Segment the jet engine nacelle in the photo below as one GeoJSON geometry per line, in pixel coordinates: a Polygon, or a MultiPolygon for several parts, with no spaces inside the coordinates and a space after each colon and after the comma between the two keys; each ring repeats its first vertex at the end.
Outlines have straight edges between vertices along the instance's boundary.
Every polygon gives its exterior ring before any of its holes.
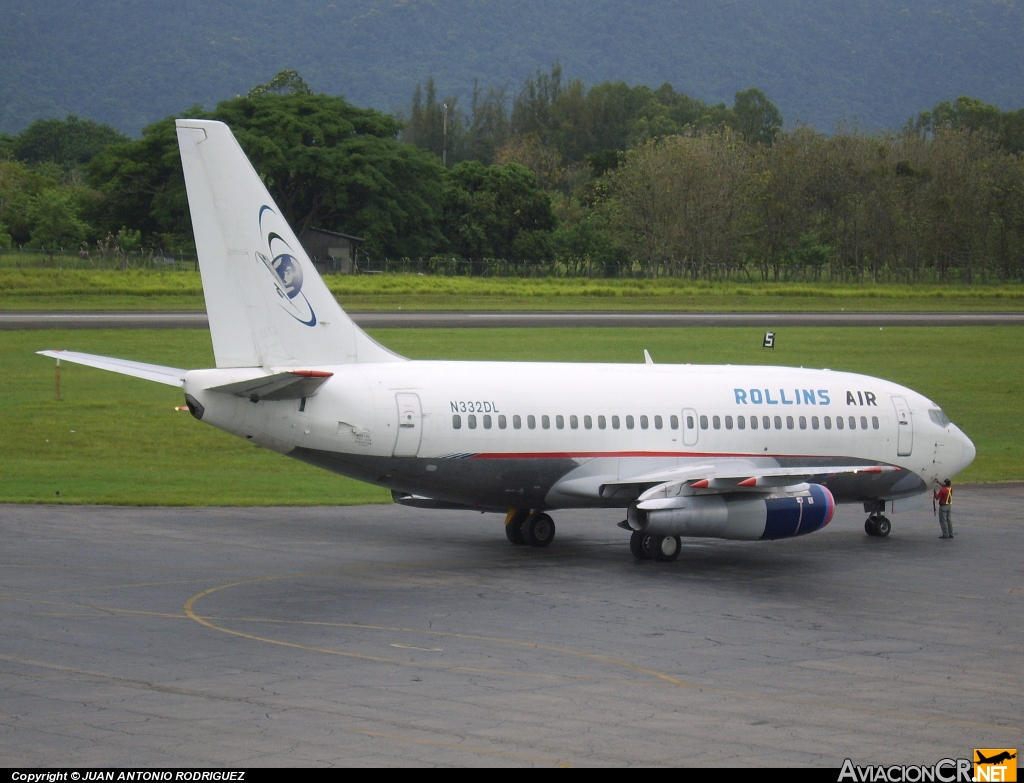
{"type": "Polygon", "coordinates": [[[705,537],[742,540],[768,540],[792,537],[817,531],[828,524],[834,514],[835,502],[830,490],[823,486],[810,483],[805,491],[784,497],[754,498],[741,496],[697,495],[672,499],[673,507],[649,510],[630,507],[627,521],[632,529],[659,536],[705,537]]]}

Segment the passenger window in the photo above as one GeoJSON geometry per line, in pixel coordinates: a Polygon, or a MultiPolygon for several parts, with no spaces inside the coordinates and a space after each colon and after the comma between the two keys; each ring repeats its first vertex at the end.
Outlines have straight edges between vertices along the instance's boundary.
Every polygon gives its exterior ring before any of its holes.
{"type": "Polygon", "coordinates": [[[743,430],[745,429],[745,417],[741,415],[737,417],[737,423],[738,429],[743,430]]]}
{"type": "Polygon", "coordinates": [[[755,416],[751,416],[750,421],[750,426],[752,430],[758,430],[758,418],[755,416]]]}
{"type": "Polygon", "coordinates": [[[835,422],[836,420],[836,430],[844,430],[844,421],[842,416],[837,416],[835,422]]]}
{"type": "Polygon", "coordinates": [[[601,414],[598,418],[598,427],[602,430],[606,429],[606,417],[601,414]]]}
{"type": "Polygon", "coordinates": [[[787,429],[792,430],[795,425],[793,416],[786,416],[786,423],[787,429]]]}
{"type": "Polygon", "coordinates": [[[807,430],[807,420],[805,416],[799,416],[799,426],[801,430],[807,430]]]}
{"type": "Polygon", "coordinates": [[[825,430],[832,430],[832,421],[830,416],[824,416],[824,426],[825,430]]]}
{"type": "Polygon", "coordinates": [[[872,428],[876,430],[879,429],[879,421],[877,417],[873,415],[872,420],[872,428]]]}
{"type": "Polygon", "coordinates": [[[477,425],[476,415],[468,415],[467,419],[468,429],[475,429],[477,425]]]}
{"type": "Polygon", "coordinates": [[[626,425],[627,429],[634,429],[634,418],[630,415],[625,416],[626,425]]]}
{"type": "Polygon", "coordinates": [[[528,415],[527,420],[528,428],[532,430],[536,428],[536,419],[534,415],[528,415]]]}
{"type": "Polygon", "coordinates": [[[679,420],[677,416],[674,415],[670,417],[670,425],[671,429],[675,430],[679,428],[679,420]]]}
{"type": "Polygon", "coordinates": [[[713,429],[717,430],[721,428],[721,420],[718,415],[714,415],[712,418],[713,429]]]}
{"type": "Polygon", "coordinates": [[[780,430],[782,429],[782,420],[780,416],[775,416],[774,419],[775,429],[780,430]]]}
{"type": "Polygon", "coordinates": [[[860,427],[865,430],[868,429],[867,417],[862,416],[861,418],[860,416],[860,427]]]}
{"type": "MultiPolygon", "coordinates": [[[[693,415],[688,415],[686,418],[687,429],[691,430],[695,429],[695,423],[693,415]]],[[[702,425],[703,429],[707,429],[706,417],[701,417],[702,425]]]]}
{"type": "Polygon", "coordinates": [[[849,429],[854,430],[856,429],[856,419],[853,415],[848,418],[849,425],[849,429]]]}
{"type": "Polygon", "coordinates": [[[490,415],[483,415],[483,429],[491,429],[492,423],[492,419],[490,415]]]}
{"type": "Polygon", "coordinates": [[[461,429],[462,423],[461,416],[456,414],[452,416],[452,427],[457,430],[461,429]]]}
{"type": "Polygon", "coordinates": [[[612,416],[611,418],[612,428],[616,430],[620,428],[620,421],[618,416],[612,416]]]}
{"type": "Polygon", "coordinates": [[[725,418],[725,425],[727,430],[733,430],[733,417],[728,415],[725,418]]]}
{"type": "Polygon", "coordinates": [[[542,429],[550,429],[550,419],[548,415],[542,415],[541,419],[542,429]]]}
{"type": "Polygon", "coordinates": [[[762,423],[763,429],[767,430],[771,429],[771,420],[769,416],[762,416],[762,423]]]}
{"type": "Polygon", "coordinates": [[[649,424],[648,417],[643,414],[640,418],[640,423],[641,429],[645,429],[645,430],[649,428],[649,424]]]}
{"type": "Polygon", "coordinates": [[[498,428],[504,430],[507,426],[507,421],[505,415],[498,415],[498,428]]]}
{"type": "Polygon", "coordinates": [[[702,415],[699,417],[700,423],[700,428],[703,430],[707,430],[709,426],[708,422],[708,418],[706,415],[702,415]]]}
{"type": "Polygon", "coordinates": [[[584,427],[588,430],[592,429],[593,423],[592,417],[588,415],[584,415],[584,427]]]}
{"type": "Polygon", "coordinates": [[[571,429],[578,429],[579,423],[577,415],[570,415],[570,425],[571,429]]]}
{"type": "Polygon", "coordinates": [[[564,429],[564,417],[561,415],[556,415],[556,429],[564,429]]]}
{"type": "Polygon", "coordinates": [[[663,420],[661,416],[655,416],[654,419],[655,428],[659,430],[663,429],[663,420]]]}
{"type": "Polygon", "coordinates": [[[819,430],[819,420],[817,416],[811,416],[811,425],[813,430],[819,430]]]}
{"type": "Polygon", "coordinates": [[[517,430],[522,428],[522,421],[520,415],[513,415],[513,428],[517,430]]]}

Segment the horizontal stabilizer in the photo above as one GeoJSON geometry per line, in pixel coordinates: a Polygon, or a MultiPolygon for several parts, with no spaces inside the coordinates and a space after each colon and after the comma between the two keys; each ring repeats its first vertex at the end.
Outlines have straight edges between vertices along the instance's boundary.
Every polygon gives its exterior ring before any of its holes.
{"type": "Polygon", "coordinates": [[[186,370],[182,369],[70,351],[60,350],[37,351],[38,354],[73,363],[110,371],[172,386],[183,387],[186,370]]]}
{"type": "Polygon", "coordinates": [[[279,400],[298,399],[313,396],[319,389],[334,373],[312,370],[293,370],[210,388],[207,391],[234,395],[256,401],[265,400],[270,401],[279,400]]]}

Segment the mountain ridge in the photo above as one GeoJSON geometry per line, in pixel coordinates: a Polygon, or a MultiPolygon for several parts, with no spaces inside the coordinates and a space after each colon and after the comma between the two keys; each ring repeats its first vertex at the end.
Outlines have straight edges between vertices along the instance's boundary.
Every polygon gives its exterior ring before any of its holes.
{"type": "Polygon", "coordinates": [[[144,125],[197,104],[210,108],[287,68],[296,68],[315,91],[344,95],[352,103],[393,111],[406,109],[415,84],[433,74],[441,92],[468,99],[474,80],[516,91],[528,75],[560,59],[567,77],[578,77],[591,84],[608,80],[655,86],[667,81],[681,91],[708,102],[730,101],[735,92],[757,85],[781,110],[789,126],[801,121],[827,132],[844,120],[855,120],[868,129],[897,128],[914,113],[966,93],[1008,111],[1024,104],[1024,8],[1012,0],[821,0],[813,4],[784,0],[769,4],[747,0],[723,0],[713,4],[684,0],[560,0],[505,2],[494,0],[353,0],[325,3],[302,0],[288,4],[266,0],[180,0],[159,4],[125,0],[80,5],[63,0],[8,0],[0,43],[0,132],[17,133],[36,118],[77,114],[137,135],[144,125]]]}

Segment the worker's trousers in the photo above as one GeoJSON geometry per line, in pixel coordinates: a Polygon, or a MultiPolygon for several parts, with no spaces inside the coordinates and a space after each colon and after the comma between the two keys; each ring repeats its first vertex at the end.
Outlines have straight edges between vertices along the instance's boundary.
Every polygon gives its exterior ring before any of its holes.
{"type": "Polygon", "coordinates": [[[940,504],[938,514],[942,535],[948,537],[953,537],[953,527],[951,517],[951,504],[941,505],[940,504]]]}

